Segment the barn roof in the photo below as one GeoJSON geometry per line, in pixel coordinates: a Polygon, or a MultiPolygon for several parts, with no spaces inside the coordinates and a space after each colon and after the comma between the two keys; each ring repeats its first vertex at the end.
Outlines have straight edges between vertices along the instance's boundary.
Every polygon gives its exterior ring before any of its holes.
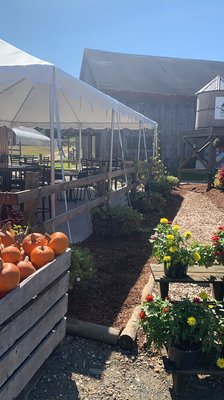
{"type": "Polygon", "coordinates": [[[90,49],[84,49],[82,65],[80,75],[80,79],[103,91],[113,90],[118,91],[128,91],[133,92],[172,95],[192,96],[204,86],[218,75],[224,75],[224,62],[218,61],[200,60],[140,55],[118,53],[106,51],[90,49]]]}
{"type": "Polygon", "coordinates": [[[199,93],[211,91],[215,91],[224,90],[224,78],[219,75],[218,75],[210,82],[197,92],[197,94],[199,93]]]}

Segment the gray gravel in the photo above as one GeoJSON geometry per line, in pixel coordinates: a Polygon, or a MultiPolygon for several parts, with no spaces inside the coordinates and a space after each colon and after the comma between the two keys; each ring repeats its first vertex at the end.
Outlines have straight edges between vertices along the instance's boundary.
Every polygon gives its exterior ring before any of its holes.
{"type": "MultiPolygon", "coordinates": [[[[51,355],[47,361],[43,377],[29,395],[27,400],[54,400],[58,399],[69,400],[168,400],[177,399],[172,389],[172,377],[165,372],[163,365],[162,358],[155,354],[134,350],[131,352],[123,352],[117,348],[109,345],[98,342],[76,337],[66,336],[60,347],[51,355]]],[[[186,379],[184,393],[178,398],[182,400],[199,400],[203,399],[216,400],[224,400],[223,385],[224,379],[216,377],[200,377],[200,379],[195,377],[186,379]]]]}

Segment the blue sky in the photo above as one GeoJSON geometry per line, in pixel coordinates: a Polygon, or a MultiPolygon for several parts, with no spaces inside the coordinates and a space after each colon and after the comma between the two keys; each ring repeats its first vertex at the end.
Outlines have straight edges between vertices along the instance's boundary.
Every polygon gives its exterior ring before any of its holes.
{"type": "Polygon", "coordinates": [[[78,78],[80,70],[84,48],[91,48],[117,52],[187,58],[204,59],[224,61],[223,38],[223,30],[224,0],[0,0],[1,13],[0,32],[0,38],[29,53],[52,63],[78,78]]]}

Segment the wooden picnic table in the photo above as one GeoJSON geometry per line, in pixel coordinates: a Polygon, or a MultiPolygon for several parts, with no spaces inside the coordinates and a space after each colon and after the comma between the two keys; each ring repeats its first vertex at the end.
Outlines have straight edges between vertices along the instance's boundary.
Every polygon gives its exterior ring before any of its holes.
{"type": "Polygon", "coordinates": [[[212,289],[214,298],[218,300],[222,301],[224,296],[224,266],[220,265],[214,265],[208,268],[195,265],[188,267],[188,272],[186,276],[182,278],[172,278],[164,276],[164,268],[162,264],[154,264],[150,265],[153,277],[155,281],[159,283],[160,295],[163,299],[168,296],[169,288],[169,284],[174,282],[200,284],[210,284],[212,289]]]}

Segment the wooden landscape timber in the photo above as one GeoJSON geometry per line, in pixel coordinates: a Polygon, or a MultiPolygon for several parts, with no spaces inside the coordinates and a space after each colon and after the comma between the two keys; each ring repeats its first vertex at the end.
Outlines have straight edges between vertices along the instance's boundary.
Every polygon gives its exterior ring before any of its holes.
{"type": "Polygon", "coordinates": [[[66,329],[67,333],[77,336],[79,336],[90,339],[95,340],[101,341],[112,345],[117,345],[118,340],[120,332],[121,331],[117,329],[112,327],[108,327],[101,325],[75,319],[71,318],[67,319],[66,329]]]}

